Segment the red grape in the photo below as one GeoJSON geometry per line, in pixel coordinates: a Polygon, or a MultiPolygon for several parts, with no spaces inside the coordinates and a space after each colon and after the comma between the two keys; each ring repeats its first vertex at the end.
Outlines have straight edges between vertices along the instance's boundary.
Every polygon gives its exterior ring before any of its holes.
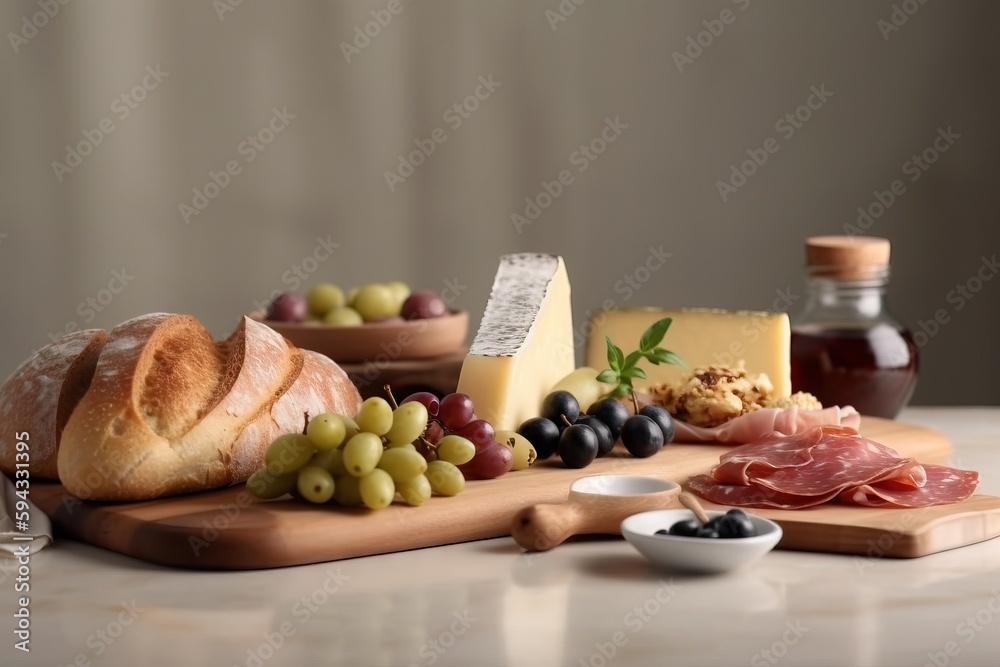
{"type": "Polygon", "coordinates": [[[401,313],[402,317],[408,320],[419,319],[427,319],[445,316],[449,312],[447,306],[441,298],[429,291],[418,291],[410,295],[403,303],[401,309],[401,313]]]}
{"type": "Polygon", "coordinates": [[[469,440],[475,445],[477,452],[481,451],[493,443],[495,436],[495,431],[493,426],[488,422],[484,420],[474,420],[454,433],[469,440]]]}
{"type": "Polygon", "coordinates": [[[450,430],[458,430],[470,423],[474,412],[474,407],[471,399],[468,395],[460,393],[451,393],[440,400],[440,407],[437,414],[443,426],[450,430]]]}
{"type": "Polygon", "coordinates": [[[287,292],[279,295],[270,303],[266,315],[267,320],[290,322],[300,322],[305,320],[308,316],[308,306],[305,297],[295,292],[287,292]]]}
{"type": "Polygon", "coordinates": [[[417,401],[423,404],[427,409],[429,417],[437,417],[441,403],[439,398],[434,393],[426,392],[419,392],[409,395],[403,402],[417,401]]]}
{"type": "Polygon", "coordinates": [[[443,428],[439,422],[432,419],[429,422],[423,437],[432,444],[435,445],[444,437],[445,433],[443,428]]]}
{"type": "Polygon", "coordinates": [[[491,479],[501,476],[512,468],[513,462],[513,449],[493,441],[489,447],[477,452],[474,458],[466,464],[458,466],[466,480],[491,479]]]}

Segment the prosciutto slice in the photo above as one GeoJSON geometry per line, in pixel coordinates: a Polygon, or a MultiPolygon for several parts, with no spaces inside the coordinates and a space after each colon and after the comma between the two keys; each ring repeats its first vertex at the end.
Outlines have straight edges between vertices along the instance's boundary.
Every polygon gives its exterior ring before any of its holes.
{"type": "Polygon", "coordinates": [[[803,410],[795,406],[787,408],[765,408],[746,413],[719,426],[710,428],[694,426],[678,420],[674,421],[676,442],[688,443],[707,442],[730,443],[748,443],[775,432],[790,435],[802,432],[816,426],[843,426],[856,429],[860,426],[860,414],[851,406],[843,407],[835,406],[819,410],[803,410]]]}
{"type": "Polygon", "coordinates": [[[979,473],[940,466],[924,466],[884,445],[862,436],[852,429],[841,426],[815,426],[797,434],[772,433],[722,455],[719,464],[707,475],[695,476],[687,482],[692,491],[713,502],[744,507],[796,509],[818,505],[835,499],[842,503],[881,507],[917,507],[958,502],[970,496],[978,485],[979,473]]]}

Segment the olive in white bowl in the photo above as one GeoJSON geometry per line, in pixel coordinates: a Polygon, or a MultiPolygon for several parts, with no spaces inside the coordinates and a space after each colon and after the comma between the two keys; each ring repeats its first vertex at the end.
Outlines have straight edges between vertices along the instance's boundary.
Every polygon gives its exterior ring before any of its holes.
{"type": "MultiPolygon", "coordinates": [[[[657,534],[658,531],[669,531],[676,523],[696,520],[693,512],[685,508],[642,512],[628,517],[621,523],[621,531],[626,540],[644,556],[658,566],[668,569],[696,573],[722,573],[742,567],[755,561],[774,548],[782,537],[782,528],[774,522],[756,515],[747,514],[754,527],[755,536],[721,538],[715,537],[698,537],[670,534],[657,534]]],[[[710,511],[708,515],[710,519],[723,516],[726,512],[710,511]]]]}

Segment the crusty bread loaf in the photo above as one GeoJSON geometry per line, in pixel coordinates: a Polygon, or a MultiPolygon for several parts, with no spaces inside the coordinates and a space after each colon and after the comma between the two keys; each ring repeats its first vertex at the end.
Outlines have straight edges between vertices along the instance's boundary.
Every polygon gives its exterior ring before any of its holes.
{"type": "Polygon", "coordinates": [[[313,353],[301,351],[265,325],[245,317],[230,338],[218,344],[195,318],[182,315],[153,314],[125,322],[111,332],[97,365],[91,385],[66,425],[58,454],[58,476],[68,491],[81,497],[108,500],[135,500],[206,489],[242,482],[263,465],[263,455],[270,441],[279,434],[303,431],[307,416],[327,411],[355,415],[362,401],[354,385],[337,365],[313,353]]]}
{"type": "Polygon", "coordinates": [[[0,388],[0,468],[4,473],[13,474],[16,461],[16,434],[27,432],[29,446],[29,469],[32,479],[58,479],[56,461],[57,443],[74,407],[89,387],[99,355],[107,336],[106,331],[94,329],[71,333],[35,352],[15,370],[0,388]]]}
{"type": "MultiPolygon", "coordinates": [[[[84,392],[79,390],[81,372],[66,373],[67,410],[72,412],[49,456],[38,459],[42,470],[57,463],[58,477],[68,491],[82,498],[105,500],[138,500],[219,487],[244,481],[261,466],[268,443],[280,434],[303,431],[307,417],[326,412],[356,415],[362,399],[348,377],[334,362],[316,353],[297,349],[268,326],[245,317],[230,338],[217,343],[195,317],[157,313],[139,317],[119,325],[107,336],[93,334],[96,342],[85,348],[92,353],[76,364],[91,363],[84,392]]],[[[19,368],[2,392],[16,392],[28,376],[19,368]]],[[[50,397],[35,401],[38,412],[56,413],[50,397]]],[[[66,357],[81,344],[77,342],[55,356],[66,357]]],[[[3,450],[4,469],[14,456],[3,450]]]]}

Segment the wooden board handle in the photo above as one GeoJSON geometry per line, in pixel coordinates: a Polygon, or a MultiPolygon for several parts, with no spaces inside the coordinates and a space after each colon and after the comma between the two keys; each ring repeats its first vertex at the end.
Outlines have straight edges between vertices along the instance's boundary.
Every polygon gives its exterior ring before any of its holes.
{"type": "Polygon", "coordinates": [[[537,551],[545,551],[561,544],[569,537],[580,532],[583,517],[577,505],[570,503],[559,504],[539,504],[521,510],[514,518],[511,524],[511,533],[516,542],[525,549],[537,551]]]}
{"type": "MultiPolygon", "coordinates": [[[[511,535],[519,545],[529,550],[544,551],[559,545],[572,536],[582,534],[620,534],[620,524],[625,517],[646,507],[637,507],[634,503],[660,502],[660,494],[649,494],[640,499],[594,496],[572,497],[564,504],[538,504],[520,511],[511,522],[511,535]]],[[[668,496],[673,497],[674,492],[669,492],[668,496]]]]}

